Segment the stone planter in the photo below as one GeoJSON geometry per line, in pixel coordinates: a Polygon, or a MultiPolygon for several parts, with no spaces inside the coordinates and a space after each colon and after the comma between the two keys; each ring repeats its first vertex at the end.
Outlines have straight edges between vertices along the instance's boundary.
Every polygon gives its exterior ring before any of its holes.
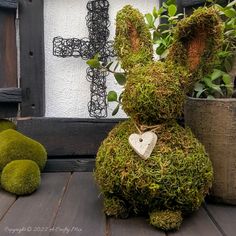
{"type": "Polygon", "coordinates": [[[236,204],[236,99],[216,99],[212,100],[191,98],[187,98],[185,106],[185,124],[190,127],[196,136],[204,145],[212,161],[214,170],[214,181],[211,193],[211,198],[216,201],[231,204],[236,204]]]}

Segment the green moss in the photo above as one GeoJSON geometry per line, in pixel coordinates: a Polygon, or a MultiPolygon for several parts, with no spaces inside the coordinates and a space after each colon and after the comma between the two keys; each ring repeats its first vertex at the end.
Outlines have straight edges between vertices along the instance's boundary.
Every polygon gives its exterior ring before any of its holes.
{"type": "Polygon", "coordinates": [[[123,218],[123,219],[128,217],[128,209],[126,207],[125,202],[116,197],[105,197],[104,200],[104,211],[107,216],[113,216],[121,218],[123,218]]]}
{"type": "Polygon", "coordinates": [[[150,158],[145,161],[138,156],[132,149],[128,143],[128,138],[131,133],[137,132],[132,122],[129,120],[118,125],[112,130],[99,149],[96,160],[96,167],[95,174],[96,180],[105,196],[116,197],[123,200],[128,208],[133,209],[135,214],[151,212],[155,210],[180,210],[184,212],[190,212],[199,208],[212,183],[213,174],[212,165],[203,147],[193,135],[189,129],[185,129],[181,127],[174,121],[163,124],[157,132],[158,141],[150,158]]]}
{"type": "Polygon", "coordinates": [[[180,227],[183,220],[182,216],[181,211],[173,211],[168,210],[164,211],[156,211],[151,213],[150,216],[150,224],[159,229],[166,231],[174,230],[178,230],[180,227]]]}
{"type": "Polygon", "coordinates": [[[0,132],[1,132],[8,129],[16,129],[16,125],[12,122],[8,120],[2,119],[0,119],[0,132]]]}
{"type": "Polygon", "coordinates": [[[152,60],[153,54],[153,48],[150,31],[146,25],[143,15],[136,9],[129,5],[127,5],[121,10],[117,13],[116,22],[116,33],[114,46],[117,53],[118,57],[121,61],[122,67],[126,70],[130,70],[134,66],[139,64],[140,65],[146,64],[152,60]]]}
{"type": "Polygon", "coordinates": [[[128,73],[128,79],[125,88],[122,100],[122,106],[125,112],[137,122],[137,123],[142,124],[154,125],[165,120],[175,119],[180,116],[183,110],[183,105],[186,95],[186,91],[182,88],[181,84],[188,79],[188,73],[181,67],[176,67],[170,63],[168,65],[161,62],[152,62],[147,65],[140,67],[135,67],[129,75],[128,73]]]}
{"type": "Polygon", "coordinates": [[[190,16],[180,21],[175,28],[174,37],[174,42],[169,51],[169,54],[167,59],[167,63],[174,63],[178,66],[182,66],[186,68],[192,74],[191,79],[184,87],[191,89],[193,84],[197,81],[201,79],[204,75],[208,74],[212,71],[213,67],[218,61],[217,52],[222,48],[223,32],[222,23],[218,14],[217,10],[213,7],[210,8],[205,7],[199,8],[190,16]],[[192,42],[192,53],[189,46],[192,42]],[[203,48],[205,49],[199,54],[200,49],[203,48]],[[199,57],[199,61],[195,59],[199,57]]]}
{"type": "Polygon", "coordinates": [[[33,140],[14,130],[10,129],[9,129],[0,133],[0,170],[2,170],[5,166],[5,165],[14,160],[21,160],[26,159],[35,161],[41,169],[42,171],[44,167],[46,162],[47,156],[46,150],[45,149],[41,144],[36,141],[33,140]]]}
{"type": "Polygon", "coordinates": [[[13,161],[6,165],[2,172],[1,179],[1,187],[7,191],[17,195],[23,195],[30,194],[36,190],[39,187],[41,179],[40,176],[40,171],[38,166],[34,161],[28,160],[15,160],[17,161],[13,161]]]}

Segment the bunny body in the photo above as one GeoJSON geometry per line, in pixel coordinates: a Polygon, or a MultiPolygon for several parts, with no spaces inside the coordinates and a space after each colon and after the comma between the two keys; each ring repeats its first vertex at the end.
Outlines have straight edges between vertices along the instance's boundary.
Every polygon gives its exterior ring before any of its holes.
{"type": "Polygon", "coordinates": [[[213,175],[212,165],[202,145],[193,135],[190,129],[181,127],[175,120],[181,115],[186,94],[190,91],[194,83],[199,79],[202,74],[207,73],[215,59],[215,55],[220,43],[221,35],[221,24],[216,12],[212,9],[205,8],[198,10],[190,17],[183,20],[178,24],[175,34],[175,40],[170,50],[169,55],[165,62],[155,62],[151,59],[153,53],[150,34],[145,24],[143,17],[139,11],[129,6],[125,6],[117,15],[117,22],[115,46],[119,58],[123,67],[127,74],[127,80],[122,101],[123,110],[132,118],[117,125],[109,134],[100,147],[97,155],[95,177],[104,195],[104,208],[107,215],[118,217],[126,217],[131,214],[149,214],[151,224],[162,230],[171,230],[180,228],[183,215],[198,209],[201,205],[212,183],[213,175]],[[129,135],[137,132],[136,126],[143,126],[156,126],[157,143],[149,159],[143,160],[133,151],[128,142],[129,135]]]}

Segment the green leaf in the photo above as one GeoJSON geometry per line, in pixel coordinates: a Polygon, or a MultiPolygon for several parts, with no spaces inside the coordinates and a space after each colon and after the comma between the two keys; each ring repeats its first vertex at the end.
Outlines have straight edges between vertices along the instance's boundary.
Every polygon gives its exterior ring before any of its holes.
{"type": "Polygon", "coordinates": [[[149,27],[152,28],[154,27],[154,19],[152,15],[152,14],[149,13],[145,15],[145,17],[147,21],[149,27]]]}
{"type": "Polygon", "coordinates": [[[213,73],[210,75],[212,81],[213,81],[221,77],[223,72],[217,69],[214,69],[213,73]]]}
{"type": "Polygon", "coordinates": [[[222,77],[222,79],[225,85],[231,85],[232,83],[232,79],[230,75],[226,73],[224,73],[222,77]]]}
{"type": "Polygon", "coordinates": [[[112,102],[117,101],[117,99],[118,97],[116,92],[114,91],[109,91],[108,95],[107,96],[108,102],[112,102]]]}
{"type": "Polygon", "coordinates": [[[166,3],[168,5],[176,5],[176,0],[167,0],[166,3]]]}
{"type": "Polygon", "coordinates": [[[165,51],[166,49],[164,45],[162,44],[158,47],[157,47],[156,51],[157,55],[161,56],[165,51]]]}
{"type": "Polygon", "coordinates": [[[119,85],[124,85],[126,82],[126,75],[125,77],[124,73],[115,73],[114,76],[119,85]]]}
{"type": "Polygon", "coordinates": [[[153,11],[152,13],[155,19],[158,18],[159,14],[157,8],[155,7],[154,6],[153,11]]]}
{"type": "Polygon", "coordinates": [[[231,18],[236,17],[236,11],[232,8],[224,10],[224,13],[227,17],[231,18]]]}
{"type": "Polygon", "coordinates": [[[209,95],[208,94],[207,99],[212,100],[210,99],[215,99],[215,97],[211,95],[209,95]]]}
{"type": "Polygon", "coordinates": [[[226,58],[224,62],[224,65],[226,72],[230,72],[232,68],[232,66],[229,60],[226,58]]]}
{"type": "Polygon", "coordinates": [[[174,16],[175,15],[177,11],[177,7],[176,6],[172,4],[173,5],[168,6],[168,15],[170,16],[174,16]]]}
{"type": "Polygon", "coordinates": [[[200,92],[201,91],[204,89],[204,85],[202,83],[198,82],[197,84],[196,82],[194,89],[196,92],[200,92]]]}
{"type": "Polygon", "coordinates": [[[92,68],[100,68],[101,66],[101,65],[99,61],[99,56],[97,53],[94,57],[94,58],[89,59],[86,63],[92,68]]]}
{"type": "Polygon", "coordinates": [[[119,103],[114,110],[113,109],[112,116],[115,116],[118,112],[120,107],[119,103]]]}
{"type": "Polygon", "coordinates": [[[231,2],[226,6],[228,7],[232,7],[236,5],[236,0],[235,0],[231,2]]]}

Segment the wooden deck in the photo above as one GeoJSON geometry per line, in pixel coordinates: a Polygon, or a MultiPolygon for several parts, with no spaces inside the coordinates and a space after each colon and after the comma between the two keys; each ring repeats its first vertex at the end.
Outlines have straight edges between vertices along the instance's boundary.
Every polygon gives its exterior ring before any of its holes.
{"type": "MultiPolygon", "coordinates": [[[[92,236],[165,236],[166,234],[150,226],[145,218],[133,218],[125,220],[106,218],[102,211],[102,199],[97,189],[93,179],[92,173],[84,172],[72,173],[44,173],[42,176],[42,183],[38,191],[30,196],[16,198],[16,197],[0,190],[0,236],[19,235],[25,236],[29,235],[58,236],[63,235],[92,236]]],[[[180,231],[173,233],[168,233],[169,236],[227,236],[236,236],[236,207],[216,205],[206,205],[189,218],[185,220],[180,231]]]]}

